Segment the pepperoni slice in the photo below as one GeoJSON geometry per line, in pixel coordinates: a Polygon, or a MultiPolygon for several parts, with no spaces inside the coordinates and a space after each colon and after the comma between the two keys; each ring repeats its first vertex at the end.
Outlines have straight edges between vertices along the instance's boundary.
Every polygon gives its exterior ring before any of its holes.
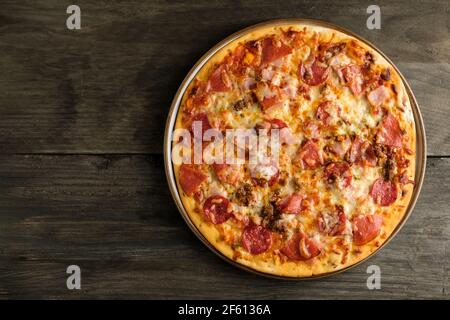
{"type": "Polygon", "coordinates": [[[329,73],[329,67],[323,63],[316,59],[312,63],[308,64],[301,63],[299,69],[299,74],[301,79],[307,84],[311,86],[316,86],[321,84],[327,80],[329,73]]]}
{"type": "Polygon", "coordinates": [[[202,182],[207,178],[202,172],[195,168],[195,166],[186,164],[182,164],[180,167],[179,176],[179,181],[182,189],[188,196],[192,195],[196,191],[197,191],[202,182]]]}
{"type": "Polygon", "coordinates": [[[208,119],[208,115],[204,112],[202,112],[195,115],[191,118],[191,130],[195,137],[202,141],[204,134],[207,130],[212,128],[208,119]]]}
{"type": "Polygon", "coordinates": [[[360,165],[373,167],[377,165],[377,160],[376,155],[371,144],[370,143],[359,138],[359,136],[356,136],[351,146],[349,154],[349,161],[360,165]]]}
{"type": "Polygon", "coordinates": [[[334,162],[327,165],[324,170],[324,174],[326,178],[327,182],[331,184],[336,183],[344,188],[348,187],[351,183],[352,179],[352,174],[349,165],[345,162],[334,162]]]}
{"type": "Polygon", "coordinates": [[[359,96],[361,93],[363,89],[363,85],[364,81],[362,72],[360,67],[356,65],[348,65],[341,69],[342,74],[345,81],[349,86],[355,96],[359,96]]]}
{"type": "Polygon", "coordinates": [[[315,169],[319,167],[323,164],[323,157],[321,152],[316,144],[312,140],[308,140],[299,150],[296,157],[296,161],[300,161],[302,168],[307,169],[311,169],[311,170],[315,169]]]}
{"type": "Polygon", "coordinates": [[[386,145],[393,147],[402,148],[402,131],[399,124],[398,120],[390,113],[388,113],[381,122],[381,126],[377,134],[377,142],[386,145]]]}
{"type": "Polygon", "coordinates": [[[245,250],[254,255],[262,253],[266,251],[271,247],[272,243],[272,235],[270,231],[259,225],[251,224],[244,229],[242,235],[242,244],[245,250]]]}
{"type": "Polygon", "coordinates": [[[381,227],[383,220],[382,216],[378,215],[358,215],[353,221],[353,240],[356,245],[363,245],[371,241],[377,237],[380,233],[381,227]]]}
{"type": "Polygon", "coordinates": [[[207,85],[207,91],[210,92],[226,92],[231,90],[231,82],[228,75],[227,74],[224,66],[220,65],[212,72],[208,80],[207,85]]]}
{"type": "Polygon", "coordinates": [[[298,260],[302,261],[311,259],[319,255],[321,251],[317,244],[310,239],[304,234],[300,232],[293,235],[283,248],[280,249],[280,252],[292,260],[298,260]]]}
{"type": "Polygon", "coordinates": [[[219,164],[213,164],[212,166],[217,177],[221,182],[231,184],[236,184],[241,177],[240,167],[239,165],[219,164]]]}
{"type": "Polygon", "coordinates": [[[286,45],[282,42],[273,38],[265,38],[262,43],[262,61],[261,59],[262,64],[266,64],[277,60],[291,53],[292,49],[288,46],[286,45]]]}
{"type": "Polygon", "coordinates": [[[231,208],[229,205],[229,201],[224,197],[219,195],[215,195],[208,198],[205,202],[203,206],[203,210],[205,215],[211,223],[216,224],[221,224],[225,222],[232,216],[231,208]]]}
{"type": "Polygon", "coordinates": [[[389,92],[385,86],[379,86],[379,87],[373,90],[369,93],[368,92],[367,98],[370,104],[374,107],[378,107],[383,104],[385,100],[389,97],[389,92]]]}
{"type": "Polygon", "coordinates": [[[297,214],[301,212],[301,211],[305,209],[303,205],[302,205],[304,197],[304,195],[300,193],[297,192],[283,198],[278,205],[279,210],[283,213],[290,214],[297,214]]]}
{"type": "Polygon", "coordinates": [[[381,206],[389,206],[395,202],[398,194],[396,185],[394,182],[380,178],[373,183],[370,193],[375,203],[379,204],[381,206]]]}

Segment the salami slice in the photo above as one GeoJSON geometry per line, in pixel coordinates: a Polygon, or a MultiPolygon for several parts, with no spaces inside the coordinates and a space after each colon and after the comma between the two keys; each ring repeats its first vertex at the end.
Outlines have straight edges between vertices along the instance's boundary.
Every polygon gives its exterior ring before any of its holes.
{"type": "Polygon", "coordinates": [[[347,163],[342,161],[343,162],[334,162],[327,165],[324,170],[324,174],[326,179],[329,184],[333,184],[336,183],[340,187],[344,188],[348,187],[351,183],[352,179],[352,175],[350,167],[347,163]]]}
{"type": "Polygon", "coordinates": [[[196,191],[197,191],[202,182],[206,180],[206,175],[204,174],[193,165],[181,164],[179,172],[179,181],[182,189],[188,196],[192,195],[196,191]]]}
{"type": "Polygon", "coordinates": [[[251,224],[245,228],[242,234],[242,244],[245,250],[254,255],[262,253],[266,251],[271,247],[272,243],[272,235],[270,231],[259,225],[251,224]]]}
{"type": "Polygon", "coordinates": [[[291,53],[292,49],[279,40],[276,40],[270,37],[269,38],[265,38],[262,43],[262,61],[261,59],[262,64],[267,64],[271,62],[275,61],[291,53]]]}
{"type": "Polygon", "coordinates": [[[381,227],[383,220],[382,216],[378,215],[360,215],[353,219],[353,240],[356,245],[363,245],[371,241],[377,237],[380,233],[381,227]]]}
{"type": "Polygon", "coordinates": [[[370,193],[375,203],[379,204],[381,206],[389,206],[395,202],[397,198],[398,194],[396,185],[393,181],[385,180],[382,178],[378,178],[372,186],[370,193]]]}
{"type": "Polygon", "coordinates": [[[308,140],[304,145],[300,147],[297,153],[296,157],[296,161],[301,163],[302,168],[307,169],[313,170],[319,167],[323,164],[323,156],[317,145],[311,140],[308,140]]]}
{"type": "Polygon", "coordinates": [[[402,131],[399,124],[398,120],[390,113],[388,113],[381,122],[381,126],[377,134],[377,142],[386,145],[393,147],[402,148],[402,131]]]}
{"type": "Polygon", "coordinates": [[[299,67],[299,75],[303,82],[311,86],[316,86],[321,84],[327,80],[329,73],[329,67],[325,64],[314,58],[314,61],[309,64],[301,63],[299,67]]]}
{"type": "Polygon", "coordinates": [[[205,215],[210,222],[214,224],[221,224],[227,221],[232,215],[231,208],[229,204],[229,200],[222,196],[218,195],[215,195],[208,198],[205,202],[203,206],[203,210],[205,215]]]}
{"type": "Polygon", "coordinates": [[[318,245],[304,234],[300,232],[293,235],[283,248],[280,249],[280,252],[292,260],[298,260],[302,261],[311,259],[319,255],[321,251],[318,245]]]}

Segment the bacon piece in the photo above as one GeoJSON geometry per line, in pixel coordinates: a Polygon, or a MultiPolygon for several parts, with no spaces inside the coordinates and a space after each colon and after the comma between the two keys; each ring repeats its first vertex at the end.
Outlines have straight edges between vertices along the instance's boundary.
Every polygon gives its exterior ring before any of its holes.
{"type": "Polygon", "coordinates": [[[402,131],[398,121],[391,113],[387,113],[381,122],[381,126],[377,134],[377,142],[381,144],[393,147],[402,148],[402,131]]]}
{"type": "Polygon", "coordinates": [[[271,135],[273,129],[278,129],[279,131],[279,139],[280,143],[288,143],[286,144],[294,143],[294,138],[290,130],[288,125],[283,121],[279,119],[271,119],[256,124],[255,129],[256,130],[266,130],[268,135],[271,135]]]}
{"type": "Polygon", "coordinates": [[[224,197],[219,195],[215,195],[208,198],[205,202],[203,208],[204,213],[207,218],[211,223],[216,224],[221,224],[225,222],[232,216],[231,207],[228,200],[224,197]]]}
{"type": "Polygon", "coordinates": [[[197,191],[202,182],[206,180],[207,176],[197,169],[194,165],[182,164],[179,171],[179,182],[184,192],[189,196],[193,194],[193,193],[197,191]]]}
{"type": "Polygon", "coordinates": [[[246,63],[244,63],[244,58],[246,54],[246,50],[244,46],[240,45],[228,56],[227,55],[226,61],[227,67],[230,72],[238,76],[242,76],[245,74],[246,68],[246,63]]]}
{"type": "Polygon", "coordinates": [[[207,92],[226,92],[231,90],[231,81],[228,75],[224,66],[225,65],[220,65],[212,72],[208,80],[207,85],[207,92]]]}
{"type": "Polygon", "coordinates": [[[284,31],[283,30],[283,34],[289,44],[295,48],[299,48],[304,42],[304,32],[302,31],[297,31],[289,29],[290,30],[284,31]]]}
{"type": "Polygon", "coordinates": [[[212,128],[210,123],[206,112],[200,112],[202,113],[195,114],[191,119],[191,131],[194,135],[196,137],[200,139],[198,140],[203,140],[203,138],[204,134],[207,130],[212,128]],[[199,130],[201,125],[201,131],[199,130]]]}
{"type": "Polygon", "coordinates": [[[222,183],[232,184],[233,185],[237,183],[240,180],[241,176],[240,165],[226,164],[213,164],[212,166],[217,177],[222,183]]]}
{"type": "Polygon", "coordinates": [[[200,81],[195,79],[192,87],[188,93],[188,97],[186,101],[185,108],[183,108],[183,116],[182,120],[184,125],[189,125],[190,117],[199,109],[201,109],[209,103],[210,97],[206,89],[206,82],[200,81]]]}
{"type": "Polygon", "coordinates": [[[333,119],[337,119],[340,115],[340,110],[339,106],[336,105],[329,101],[325,101],[325,102],[320,103],[317,108],[316,114],[316,118],[324,123],[328,125],[332,123],[333,119]]]}
{"type": "Polygon", "coordinates": [[[381,227],[383,220],[382,216],[378,215],[360,215],[353,219],[353,240],[356,245],[363,245],[371,241],[377,237],[380,233],[381,227]]]}
{"type": "Polygon", "coordinates": [[[280,252],[292,260],[297,260],[302,261],[311,259],[319,255],[321,251],[318,245],[303,233],[300,232],[293,235],[283,248],[280,249],[280,252]]]}
{"type": "Polygon", "coordinates": [[[341,69],[342,75],[345,81],[352,91],[355,96],[359,96],[362,93],[363,89],[363,85],[364,81],[362,72],[361,68],[357,65],[351,64],[352,65],[348,65],[341,69]]]}
{"type": "Polygon", "coordinates": [[[255,94],[264,112],[282,102],[283,98],[283,93],[279,87],[275,86],[270,86],[266,83],[262,82],[258,82],[255,94]]]}
{"type": "Polygon", "coordinates": [[[324,170],[324,174],[326,179],[329,184],[337,183],[339,187],[343,187],[344,188],[348,187],[351,183],[352,179],[352,175],[350,167],[347,163],[342,161],[343,162],[334,162],[327,165],[324,170]]]}
{"type": "Polygon", "coordinates": [[[359,136],[356,136],[351,146],[349,154],[348,159],[351,163],[355,163],[364,166],[368,166],[372,167],[376,166],[377,162],[375,151],[370,143],[359,138],[359,136]]]}
{"type": "Polygon", "coordinates": [[[283,213],[290,214],[297,214],[304,210],[306,206],[303,206],[303,201],[306,197],[304,195],[298,192],[297,192],[283,198],[278,205],[279,210],[283,213]]]}
{"type": "Polygon", "coordinates": [[[242,244],[243,248],[251,254],[255,255],[260,254],[266,251],[271,247],[272,243],[272,235],[270,231],[259,225],[253,224],[249,224],[244,230],[242,234],[242,244]]]}
{"type": "Polygon", "coordinates": [[[304,145],[300,147],[297,153],[296,157],[294,161],[300,163],[303,169],[309,169],[313,170],[319,168],[323,163],[323,156],[316,143],[315,144],[312,140],[308,140],[304,145]]]}
{"type": "Polygon", "coordinates": [[[292,49],[288,46],[284,44],[281,40],[276,39],[273,37],[268,37],[263,40],[262,45],[262,58],[261,60],[262,64],[267,64],[271,62],[275,61],[291,53],[292,49]]]}

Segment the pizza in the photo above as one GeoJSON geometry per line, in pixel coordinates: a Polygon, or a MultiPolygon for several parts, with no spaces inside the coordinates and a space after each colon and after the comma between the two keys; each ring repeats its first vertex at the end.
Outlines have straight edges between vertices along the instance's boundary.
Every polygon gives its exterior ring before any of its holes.
{"type": "Polygon", "coordinates": [[[175,128],[194,134],[174,141],[173,145],[183,143],[188,149],[181,162],[173,165],[179,193],[189,218],[207,241],[224,256],[248,268],[271,275],[300,278],[321,275],[342,269],[361,261],[379,248],[390,236],[403,219],[413,192],[415,175],[416,130],[410,100],[400,76],[394,67],[375,50],[360,40],[334,29],[309,25],[292,24],[261,27],[248,32],[219,50],[202,67],[185,91],[178,111],[175,128]],[[277,159],[259,162],[257,149],[256,160],[250,163],[248,154],[256,148],[244,147],[242,161],[229,163],[208,163],[202,153],[199,162],[192,161],[195,142],[205,150],[213,143],[223,149],[224,138],[196,140],[211,129],[225,135],[231,130],[244,129],[269,138],[276,135],[279,143],[269,147],[269,157],[277,153],[277,159]]]}

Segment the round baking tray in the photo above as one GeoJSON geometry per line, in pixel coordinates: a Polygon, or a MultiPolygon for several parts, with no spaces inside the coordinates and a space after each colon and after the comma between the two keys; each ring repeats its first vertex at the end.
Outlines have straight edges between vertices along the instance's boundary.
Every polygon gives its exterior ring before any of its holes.
{"type": "Polygon", "coordinates": [[[383,52],[370,42],[353,32],[339,26],[323,21],[315,19],[278,19],[264,22],[245,28],[231,35],[220,42],[203,55],[192,68],[184,79],[175,95],[170,108],[166,124],[164,139],[164,154],[165,170],[168,183],[172,196],[183,218],[189,227],[194,233],[210,250],[229,263],[239,268],[250,272],[256,274],[272,278],[294,280],[303,280],[320,278],[343,272],[362,263],[380,251],[398,232],[403,226],[409,217],[417,201],[423,183],[426,165],[426,141],[425,130],[421,113],[416,99],[409,85],[404,77],[396,66],[383,52]],[[375,251],[363,259],[354,264],[342,269],[322,274],[305,277],[297,277],[279,276],[255,270],[251,268],[238,263],[225,256],[220,252],[204,237],[191,220],[184,207],[178,191],[171,160],[172,156],[172,136],[179,108],[184,94],[191,82],[204,65],[221,49],[236,40],[249,33],[262,28],[288,26],[290,25],[313,26],[324,27],[338,31],[355,38],[366,44],[386,59],[397,72],[401,78],[408,94],[413,112],[416,130],[416,155],[415,184],[410,202],[406,212],[402,219],[386,241],[375,251]]]}

